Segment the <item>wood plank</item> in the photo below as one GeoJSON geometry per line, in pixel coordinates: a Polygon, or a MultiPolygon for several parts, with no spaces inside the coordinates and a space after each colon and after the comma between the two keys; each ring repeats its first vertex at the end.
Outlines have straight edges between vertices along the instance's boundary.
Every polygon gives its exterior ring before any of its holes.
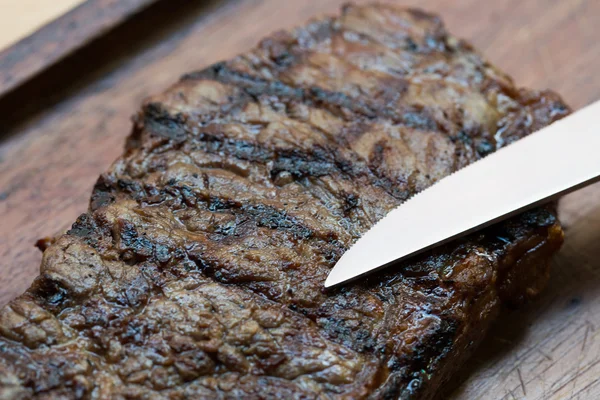
{"type": "MultiPolygon", "coordinates": [[[[175,0],[158,4],[104,38],[76,54],[0,101],[1,116],[0,174],[0,304],[26,289],[38,270],[40,255],[33,246],[37,238],[64,230],[86,208],[90,190],[97,176],[119,154],[130,127],[129,119],[145,96],[163,90],[183,73],[232,56],[251,47],[263,36],[275,30],[301,24],[314,15],[335,12],[344,0],[311,0],[283,3],[277,0],[218,1],[194,2],[175,0]]],[[[462,374],[467,377],[464,384],[457,378],[454,387],[459,386],[451,397],[457,399],[600,399],[600,251],[600,184],[568,196],[561,204],[560,213],[567,230],[567,242],[554,263],[549,287],[539,299],[521,310],[506,313],[462,374]]],[[[551,88],[559,91],[572,106],[578,108],[600,97],[600,46],[595,25],[600,15],[600,2],[588,0],[497,0],[493,2],[470,0],[422,0],[418,6],[441,14],[452,32],[471,41],[494,63],[511,74],[520,85],[538,88],[551,88]]],[[[396,4],[415,4],[408,1],[396,0],[396,4]]]]}
{"type": "Polygon", "coordinates": [[[0,42],[0,51],[4,49],[36,31],[36,30],[77,6],[83,3],[86,0],[57,0],[42,2],[35,0],[0,0],[0,42]]]}
{"type": "MultiPolygon", "coordinates": [[[[30,35],[20,40],[12,46],[0,51],[0,97],[40,72],[114,27],[157,0],[87,0],[75,8],[44,26],[30,35]]],[[[42,7],[43,15],[39,15],[33,22],[34,24],[44,20],[50,19],[56,10],[49,11],[48,4],[42,7]]],[[[23,32],[8,32],[6,25],[0,32],[7,37],[7,43],[23,32]]],[[[23,25],[17,25],[25,28],[26,32],[32,29],[31,24],[23,25]]],[[[65,8],[71,4],[64,3],[61,8],[65,8]]],[[[73,2],[73,0],[60,0],[73,2]]]]}

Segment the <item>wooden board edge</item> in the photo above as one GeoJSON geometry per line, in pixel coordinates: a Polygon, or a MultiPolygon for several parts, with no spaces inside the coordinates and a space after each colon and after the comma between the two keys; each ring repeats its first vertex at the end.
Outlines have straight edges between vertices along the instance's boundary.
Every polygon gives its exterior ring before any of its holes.
{"type": "Polygon", "coordinates": [[[88,0],[54,20],[20,41],[0,52],[0,98],[44,70],[126,20],[158,0],[88,0]]]}

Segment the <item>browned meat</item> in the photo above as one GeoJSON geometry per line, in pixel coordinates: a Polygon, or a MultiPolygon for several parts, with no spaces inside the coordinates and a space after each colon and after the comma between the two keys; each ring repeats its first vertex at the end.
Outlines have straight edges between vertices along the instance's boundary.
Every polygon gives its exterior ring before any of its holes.
{"type": "MultiPolygon", "coordinates": [[[[535,210],[406,263],[402,267],[329,292],[323,289],[324,278],[342,253],[377,220],[414,193],[467,164],[568,114],[568,109],[556,94],[517,89],[509,78],[482,59],[468,44],[449,35],[438,18],[421,11],[378,6],[347,6],[339,18],[321,19],[291,33],[276,33],[247,54],[188,75],[166,93],[148,100],[139,114],[124,155],[97,181],[88,210],[65,236],[45,242],[41,273],[27,292],[0,311],[0,399],[38,398],[146,399],[263,398],[431,398],[478,344],[502,303],[517,304],[539,292],[547,279],[549,258],[560,246],[563,233],[550,207],[535,210]]],[[[398,226],[398,240],[412,231],[398,226]]]]}

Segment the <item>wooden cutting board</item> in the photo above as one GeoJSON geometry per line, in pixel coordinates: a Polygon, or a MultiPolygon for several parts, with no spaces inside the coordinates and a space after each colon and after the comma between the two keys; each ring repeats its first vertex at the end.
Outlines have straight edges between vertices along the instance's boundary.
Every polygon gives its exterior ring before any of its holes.
{"type": "Polygon", "coordinates": [[[2,50],[31,34],[46,24],[64,14],[82,3],[86,0],[54,0],[50,1],[28,0],[0,0],[0,50],[2,50]]]}
{"type": "Polygon", "coordinates": [[[158,0],[0,0],[0,96],[4,95],[85,45],[92,41],[158,0]]]}
{"type": "MultiPolygon", "coordinates": [[[[0,301],[0,305],[25,290],[38,271],[40,253],[32,246],[38,238],[64,230],[87,206],[88,195],[97,176],[119,155],[130,126],[130,118],[144,97],[162,90],[184,73],[245,51],[270,31],[301,24],[316,14],[336,12],[343,0],[282,1],[278,0],[212,1],[168,0],[159,3],[0,100],[0,301]]],[[[567,197],[559,209],[566,231],[566,244],[554,261],[551,282],[540,299],[519,311],[507,312],[489,335],[485,343],[462,373],[466,380],[451,396],[455,399],[600,399],[600,186],[596,185],[567,197]]],[[[519,85],[557,90],[576,109],[600,97],[600,2],[593,0],[421,0],[418,6],[441,14],[452,32],[471,41],[494,63],[514,76],[519,85]]],[[[396,4],[411,4],[400,0],[396,4]]]]}

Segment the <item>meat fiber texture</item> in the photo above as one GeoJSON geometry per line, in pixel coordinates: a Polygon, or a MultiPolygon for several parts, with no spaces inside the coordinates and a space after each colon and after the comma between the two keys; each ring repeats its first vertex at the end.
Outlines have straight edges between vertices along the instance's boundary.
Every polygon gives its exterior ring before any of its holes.
{"type": "MultiPolygon", "coordinates": [[[[428,399],[436,395],[478,344],[503,304],[517,305],[540,292],[548,277],[548,261],[562,243],[562,231],[551,206],[536,209],[411,260],[395,268],[334,290],[323,289],[325,278],[343,252],[377,221],[412,195],[460,168],[568,114],[568,108],[556,93],[517,89],[511,79],[484,60],[469,44],[448,34],[438,17],[418,10],[373,5],[344,7],[340,17],[319,19],[298,30],[273,34],[250,52],[186,76],[166,92],[147,100],[138,114],[124,153],[97,181],[88,210],[44,251],[41,271],[29,290],[0,310],[0,399],[277,399],[428,399]]],[[[411,234],[411,226],[398,226],[397,241],[411,234]]]]}

